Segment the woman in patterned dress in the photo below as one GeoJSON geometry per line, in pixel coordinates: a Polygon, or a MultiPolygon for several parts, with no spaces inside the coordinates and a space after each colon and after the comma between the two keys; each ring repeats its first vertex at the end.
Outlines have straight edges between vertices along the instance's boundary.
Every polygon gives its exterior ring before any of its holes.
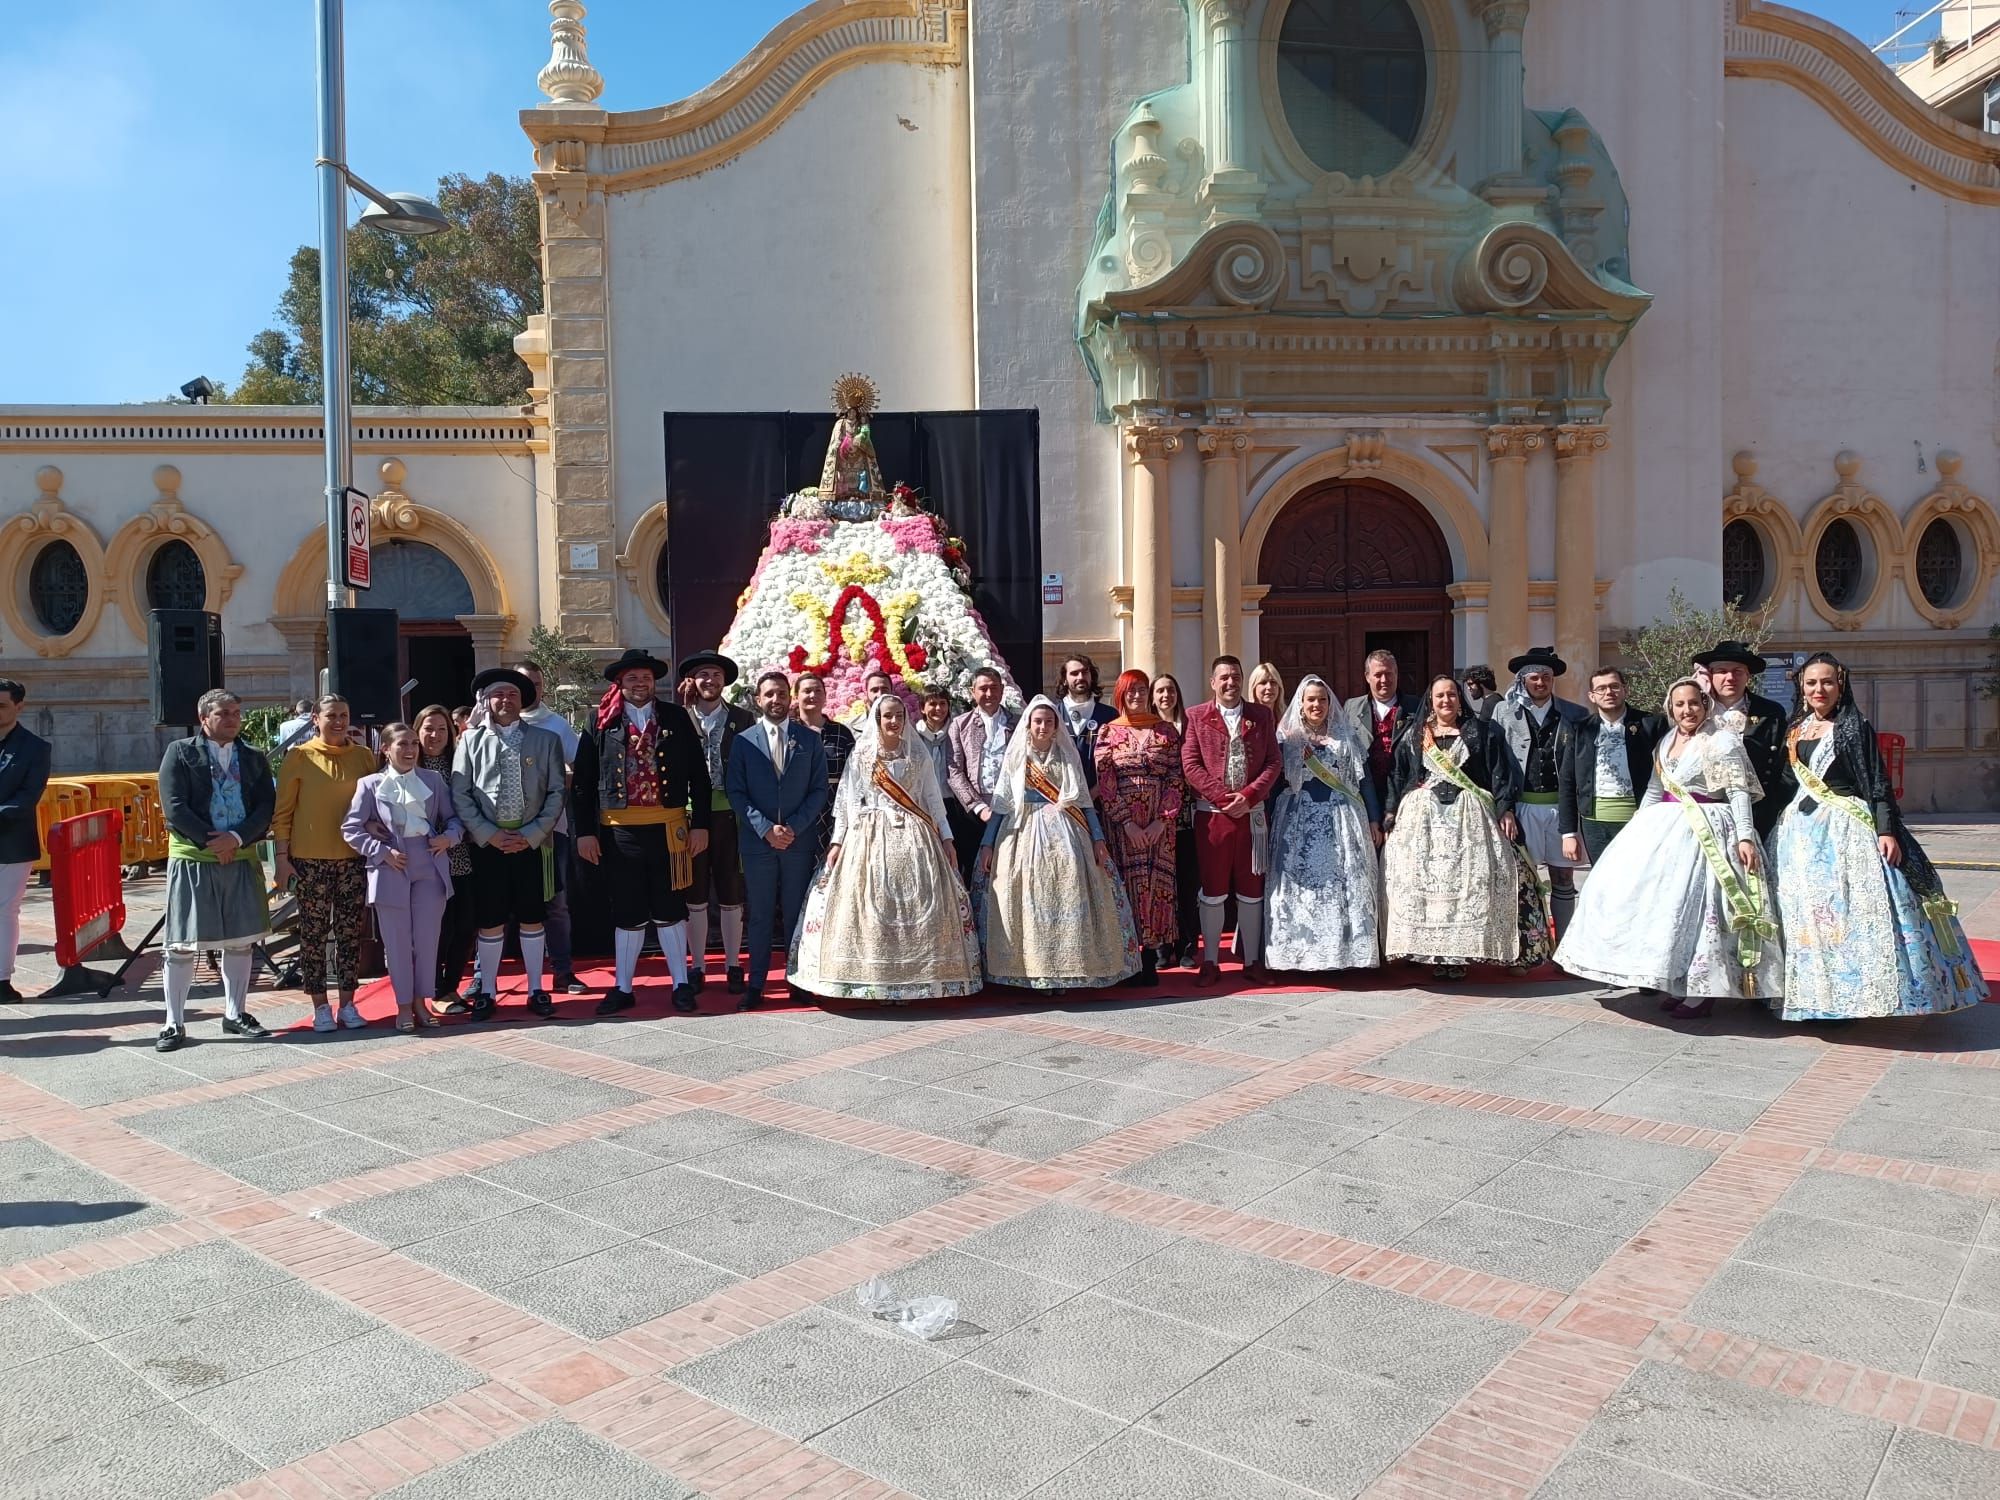
{"type": "Polygon", "coordinates": [[[1139,941],[1121,883],[1115,874],[1072,738],[1062,731],[1054,703],[1039,694],[1029,705],[1005,752],[978,863],[974,904],[991,982],[1047,991],[1112,985],[1140,970],[1139,941]]]}
{"type": "MultiPolygon", "coordinates": [[[[1178,941],[1163,947],[1159,961],[1161,967],[1195,967],[1199,961],[1201,938],[1199,914],[1199,868],[1193,829],[1196,798],[1184,794],[1173,837],[1178,941]]],[[[1185,705],[1180,685],[1172,673],[1155,675],[1151,685],[1152,705],[1156,714],[1180,736],[1185,733],[1185,705]]]]}
{"type": "Polygon", "coordinates": [[[1120,715],[1100,730],[1096,741],[1097,799],[1108,847],[1121,876],[1143,946],[1141,971],[1130,981],[1143,986],[1157,986],[1158,949],[1176,944],[1179,937],[1175,838],[1184,796],[1178,730],[1150,709],[1150,684],[1144,671],[1128,670],[1118,677],[1113,696],[1120,715]]]}
{"type": "Polygon", "coordinates": [[[1545,960],[1551,948],[1547,912],[1536,876],[1519,843],[1519,828],[1513,810],[1518,781],[1504,736],[1488,721],[1466,717],[1456,681],[1446,674],[1431,681],[1424,716],[1411,722],[1397,738],[1385,817],[1385,956],[1430,964],[1439,980],[1464,979],[1470,961],[1527,967],[1545,960]]]}
{"type": "Polygon", "coordinates": [[[1773,828],[1771,852],[1785,963],[1783,996],[1770,999],[1773,1010],[1786,1021],[1842,1020],[1943,1013],[1983,1002],[1987,991],[1955,910],[1925,852],[1903,823],[1873,728],[1856,707],[1845,667],[1830,653],[1816,653],[1798,671],[1799,704],[1787,742],[1795,791],[1773,828]]]}
{"type": "Polygon", "coordinates": [[[1317,674],[1304,677],[1278,726],[1285,778],[1271,825],[1265,963],[1273,969],[1319,971],[1376,967],[1379,963],[1376,848],[1381,841],[1379,804],[1367,773],[1367,745],[1335,703],[1330,687],[1317,674]]]}

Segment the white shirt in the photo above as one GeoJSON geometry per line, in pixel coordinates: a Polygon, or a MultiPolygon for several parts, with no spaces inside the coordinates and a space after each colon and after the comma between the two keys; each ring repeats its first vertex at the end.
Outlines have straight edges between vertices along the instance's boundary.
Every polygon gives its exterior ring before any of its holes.
{"type": "Polygon", "coordinates": [[[1600,727],[1594,776],[1595,795],[1600,802],[1606,798],[1630,798],[1634,796],[1624,730],[1626,715],[1622,710],[1616,719],[1607,718],[1599,711],[1600,727]]]}
{"type": "Polygon", "coordinates": [[[775,773],[782,776],[784,768],[785,738],[785,730],[783,721],[776,721],[766,718],[764,722],[770,758],[775,773]]]}
{"type": "Polygon", "coordinates": [[[1228,734],[1232,738],[1240,737],[1244,705],[1240,703],[1234,707],[1217,705],[1224,720],[1228,734]]]}
{"type": "Polygon", "coordinates": [[[562,743],[566,766],[574,762],[578,741],[577,731],[563,716],[545,703],[539,702],[532,708],[524,709],[520,717],[521,721],[533,727],[546,729],[555,734],[562,743]]]}
{"type": "Polygon", "coordinates": [[[1387,702],[1376,700],[1371,697],[1370,702],[1374,718],[1378,722],[1387,718],[1393,713],[1397,705],[1393,698],[1387,702]]]}
{"type": "Polygon", "coordinates": [[[235,741],[224,743],[215,741],[204,736],[210,753],[215,760],[219,769],[226,775],[232,769],[236,751],[235,741]]]}
{"type": "Polygon", "coordinates": [[[1526,712],[1531,716],[1538,727],[1544,724],[1548,715],[1552,709],[1554,700],[1552,699],[1538,706],[1531,701],[1526,706],[1526,712]]]}
{"type": "Polygon", "coordinates": [[[653,722],[655,715],[655,705],[650,700],[643,704],[635,704],[628,700],[622,705],[625,716],[635,729],[642,733],[653,722]]]}
{"type": "Polygon", "coordinates": [[[1064,701],[1073,736],[1080,735],[1091,726],[1092,715],[1097,702],[1089,697],[1081,700],[1067,696],[1064,701]]]}
{"type": "Polygon", "coordinates": [[[1007,740],[1007,733],[1004,720],[1000,714],[988,714],[983,710],[974,710],[980,713],[985,725],[986,734],[977,776],[977,790],[983,795],[990,795],[996,785],[1001,765],[1004,759],[1007,740]]]}

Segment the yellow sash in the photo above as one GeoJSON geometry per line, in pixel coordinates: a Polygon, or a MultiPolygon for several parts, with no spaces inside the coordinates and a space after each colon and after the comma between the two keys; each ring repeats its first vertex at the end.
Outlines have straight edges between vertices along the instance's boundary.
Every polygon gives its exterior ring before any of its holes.
{"type": "Polygon", "coordinates": [[[1690,792],[1673,778],[1662,759],[1656,757],[1655,766],[1664,791],[1676,800],[1723,895],[1730,930],[1737,935],[1739,962],[1744,971],[1743,985],[1746,996],[1755,996],[1755,970],[1761,961],[1763,940],[1778,937],[1777,922],[1766,912],[1760,877],[1746,870],[1740,875],[1729,863],[1709,819],[1690,792]]]}

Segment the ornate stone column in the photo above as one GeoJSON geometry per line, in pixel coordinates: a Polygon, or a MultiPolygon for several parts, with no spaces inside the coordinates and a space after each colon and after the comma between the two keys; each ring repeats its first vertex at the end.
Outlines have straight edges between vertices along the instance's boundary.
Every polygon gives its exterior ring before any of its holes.
{"type": "Polygon", "coordinates": [[[285,642],[290,697],[317,697],[319,693],[319,670],[325,654],[325,615],[309,615],[294,617],[274,617],[270,622],[285,642]]]}
{"type": "MultiPolygon", "coordinates": [[[[1529,0],[1472,0],[1484,23],[1490,50],[1486,94],[1488,105],[1487,143],[1492,170],[1488,178],[1504,184],[1518,183],[1523,167],[1524,82],[1523,35],[1529,11],[1529,0]]],[[[1546,189],[1537,184],[1538,193],[1546,189]]]]}
{"type": "Polygon", "coordinates": [[[1554,434],[1557,474],[1555,529],[1556,594],[1555,599],[1556,649],[1568,665],[1569,697],[1578,698],[1598,663],[1599,638],[1596,585],[1597,550],[1595,457],[1609,445],[1608,432],[1602,425],[1572,423],[1558,426],[1554,434]]]}
{"type": "Polygon", "coordinates": [[[1245,107],[1254,87],[1248,75],[1250,49],[1245,45],[1244,32],[1249,0],[1201,0],[1200,16],[1204,25],[1207,64],[1203,79],[1204,125],[1208,172],[1200,198],[1210,221],[1253,213],[1262,198],[1263,182],[1244,162],[1248,134],[1245,107]]]}
{"type": "Polygon", "coordinates": [[[471,637],[475,658],[475,673],[506,664],[503,656],[507,635],[512,626],[514,617],[510,615],[467,614],[455,617],[471,637]]]}
{"type": "Polygon", "coordinates": [[[1196,443],[1202,457],[1204,554],[1203,561],[1205,650],[1207,655],[1241,655],[1242,623],[1242,590],[1240,556],[1242,481],[1242,455],[1249,449],[1249,434],[1235,427],[1201,428],[1196,443]]]}
{"type": "Polygon", "coordinates": [[[1179,432],[1157,426],[1136,426],[1127,430],[1127,443],[1135,462],[1133,473],[1130,572],[1133,594],[1130,666],[1137,666],[1154,674],[1171,670],[1172,640],[1172,549],[1170,461],[1182,442],[1179,432]]]}
{"type": "Polygon", "coordinates": [[[1488,608],[1489,659],[1499,671],[1507,660],[1528,648],[1528,613],[1527,460],[1544,442],[1544,431],[1541,427],[1501,425],[1488,428],[1487,439],[1492,475],[1489,506],[1491,586],[1488,608]]]}

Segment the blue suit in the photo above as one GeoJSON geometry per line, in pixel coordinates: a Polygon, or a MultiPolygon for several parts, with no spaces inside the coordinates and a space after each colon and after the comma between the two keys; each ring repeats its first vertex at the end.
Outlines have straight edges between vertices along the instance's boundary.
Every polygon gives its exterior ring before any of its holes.
{"type": "Polygon", "coordinates": [[[825,751],[820,736],[788,719],[785,723],[784,771],[778,775],[772,761],[763,719],[737,733],[728,751],[723,790],[736,818],[746,898],[747,995],[761,994],[774,942],[774,924],[781,922],[787,946],[804,904],[816,857],[815,826],[829,795],[825,751]],[[799,836],[785,851],[772,848],[765,837],[773,826],[783,824],[799,836]]]}

